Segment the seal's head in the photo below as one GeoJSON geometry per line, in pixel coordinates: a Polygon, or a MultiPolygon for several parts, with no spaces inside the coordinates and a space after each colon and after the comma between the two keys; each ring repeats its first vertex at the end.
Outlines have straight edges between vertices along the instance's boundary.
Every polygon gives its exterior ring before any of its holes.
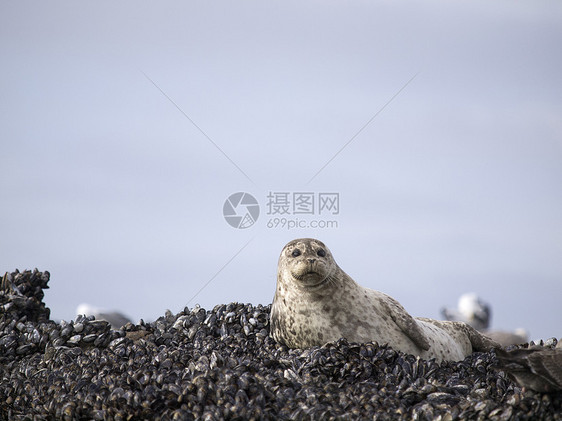
{"type": "Polygon", "coordinates": [[[292,284],[285,287],[295,287],[302,291],[308,291],[312,292],[321,288],[327,283],[331,281],[331,277],[335,274],[337,266],[330,251],[321,241],[315,239],[305,238],[291,241],[283,248],[279,260],[279,278],[292,284]]]}
{"type": "Polygon", "coordinates": [[[300,348],[323,344],[327,341],[341,337],[339,333],[331,335],[326,330],[326,325],[332,325],[328,312],[333,297],[344,276],[334,260],[330,251],[320,240],[305,238],[291,241],[283,249],[279,258],[277,284],[270,315],[271,327],[270,331],[274,339],[292,348],[300,348]]]}

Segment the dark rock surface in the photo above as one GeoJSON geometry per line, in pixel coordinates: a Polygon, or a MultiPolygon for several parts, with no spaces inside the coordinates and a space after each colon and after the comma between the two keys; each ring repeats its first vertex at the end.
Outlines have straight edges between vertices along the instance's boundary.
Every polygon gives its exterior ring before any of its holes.
{"type": "Polygon", "coordinates": [[[522,390],[501,371],[491,368],[498,363],[494,352],[473,354],[461,362],[438,364],[406,355],[375,343],[355,344],[343,340],[307,350],[289,350],[269,337],[269,306],[233,303],[218,306],[209,311],[196,307],[174,315],[169,313],[152,323],[129,324],[120,330],[111,330],[108,323],[78,316],[75,321],[56,323],[49,319],[49,310],[43,303],[43,288],[47,288],[49,273],[35,270],[4,275],[0,292],[0,419],[204,419],[315,419],[412,419],[416,420],[495,419],[562,420],[562,397],[558,394],[544,394],[522,390]]]}

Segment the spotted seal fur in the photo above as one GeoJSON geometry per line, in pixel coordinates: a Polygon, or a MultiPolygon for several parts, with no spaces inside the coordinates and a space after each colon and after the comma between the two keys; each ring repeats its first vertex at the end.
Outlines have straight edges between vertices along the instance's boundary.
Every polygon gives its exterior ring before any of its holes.
{"type": "Polygon", "coordinates": [[[279,259],[277,284],[271,312],[271,332],[274,339],[292,348],[306,348],[345,338],[350,341],[361,343],[375,341],[381,344],[387,343],[395,349],[427,359],[434,358],[438,361],[460,361],[475,351],[486,351],[499,345],[463,322],[440,321],[426,318],[412,318],[399,302],[384,293],[360,286],[337,265],[329,249],[319,240],[307,238],[291,241],[283,249],[279,259]]]}

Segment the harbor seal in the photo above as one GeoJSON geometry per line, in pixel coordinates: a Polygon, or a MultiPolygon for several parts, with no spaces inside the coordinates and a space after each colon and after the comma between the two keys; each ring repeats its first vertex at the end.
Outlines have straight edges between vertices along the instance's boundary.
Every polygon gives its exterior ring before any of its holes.
{"type": "Polygon", "coordinates": [[[388,343],[394,349],[426,359],[435,358],[437,362],[462,360],[474,351],[486,351],[499,345],[463,322],[439,321],[426,318],[412,318],[399,302],[384,293],[360,286],[337,265],[329,249],[319,240],[306,238],[291,241],[283,249],[279,259],[277,284],[271,311],[271,333],[273,338],[291,348],[304,348],[321,345],[341,338],[360,343],[376,341],[380,344],[388,343]]]}

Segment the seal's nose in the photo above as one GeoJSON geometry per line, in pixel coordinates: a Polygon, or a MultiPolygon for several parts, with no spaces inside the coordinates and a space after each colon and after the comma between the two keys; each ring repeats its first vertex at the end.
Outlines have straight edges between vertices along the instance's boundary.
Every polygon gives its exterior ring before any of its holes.
{"type": "Polygon", "coordinates": [[[307,259],[309,263],[313,263],[317,260],[314,258],[309,258],[307,259]]]}

